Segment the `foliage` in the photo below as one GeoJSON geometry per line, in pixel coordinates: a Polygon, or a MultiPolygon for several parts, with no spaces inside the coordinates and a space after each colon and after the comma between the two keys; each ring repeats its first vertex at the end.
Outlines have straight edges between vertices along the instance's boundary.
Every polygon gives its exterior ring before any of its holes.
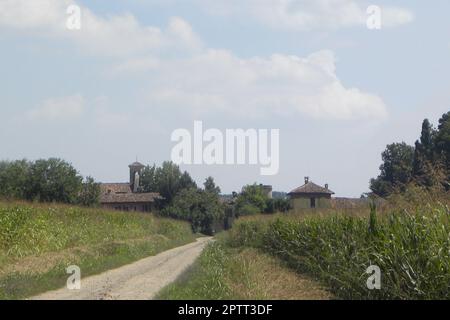
{"type": "Polygon", "coordinates": [[[264,191],[262,185],[255,184],[251,185],[248,185],[243,188],[242,192],[235,197],[235,210],[238,216],[242,216],[253,215],[261,213],[267,213],[286,212],[290,210],[290,203],[288,199],[284,198],[280,198],[270,199],[264,191]]]}
{"type": "Polygon", "coordinates": [[[21,199],[44,202],[58,202],[72,204],[77,204],[94,205],[98,204],[98,186],[92,178],[88,178],[84,184],[83,179],[72,165],[60,159],[54,158],[42,159],[32,162],[25,160],[20,160],[11,162],[5,161],[0,162],[0,196],[4,198],[21,199]]]}
{"type": "Polygon", "coordinates": [[[405,143],[396,143],[388,145],[382,155],[383,163],[380,168],[381,173],[376,179],[372,179],[370,183],[371,190],[378,196],[386,197],[396,192],[404,192],[407,185],[412,183],[429,188],[443,187],[450,191],[450,111],[440,118],[438,128],[435,130],[427,118],[423,121],[420,139],[416,141],[415,147],[410,146],[405,143]]]}
{"type": "Polygon", "coordinates": [[[54,158],[51,158],[47,160],[38,160],[31,164],[29,178],[26,187],[26,198],[29,200],[38,200],[44,202],[48,202],[75,203],[81,188],[82,182],[82,178],[73,166],[62,160],[54,158]]]}
{"type": "Polygon", "coordinates": [[[68,265],[75,264],[81,267],[84,276],[99,273],[192,241],[194,236],[188,223],[155,217],[147,213],[130,213],[126,214],[98,209],[51,204],[33,204],[13,202],[0,202],[0,271],[0,299],[15,299],[62,287],[68,279],[65,269],[68,265]]]}
{"type": "Polygon", "coordinates": [[[0,196],[6,198],[25,199],[26,195],[26,186],[28,182],[30,170],[31,163],[26,160],[18,160],[13,162],[3,161],[0,162],[0,196]]]}
{"type": "Polygon", "coordinates": [[[78,197],[78,204],[82,205],[83,206],[95,206],[99,204],[100,192],[101,194],[100,188],[100,184],[95,182],[93,178],[88,176],[83,184],[83,185],[78,197]]]}
{"type": "Polygon", "coordinates": [[[179,166],[169,161],[165,161],[161,167],[151,166],[144,167],[141,177],[141,187],[143,192],[158,192],[165,199],[160,202],[163,207],[171,203],[174,198],[181,190],[191,188],[197,188],[196,184],[187,172],[182,172],[179,167],[179,166]]]}
{"type": "Polygon", "coordinates": [[[268,198],[264,192],[262,186],[255,184],[251,185],[248,185],[244,187],[241,193],[237,196],[236,200],[235,205],[237,216],[249,215],[250,214],[262,213],[266,210],[268,198]]]}
{"type": "Polygon", "coordinates": [[[209,176],[204,183],[204,187],[205,191],[213,193],[218,195],[222,192],[221,191],[220,187],[216,186],[215,182],[214,181],[213,177],[209,176]]]}
{"type": "Polygon", "coordinates": [[[15,203],[0,203],[0,255],[20,257],[53,251],[57,251],[77,246],[93,244],[115,240],[122,240],[132,238],[138,238],[157,233],[175,237],[184,235],[189,228],[186,223],[162,219],[157,219],[151,215],[146,214],[130,213],[126,215],[118,212],[113,212],[97,209],[48,204],[34,205],[15,203]]]}
{"type": "Polygon", "coordinates": [[[220,189],[215,183],[213,177],[208,177],[204,183],[204,190],[197,188],[196,184],[187,171],[182,172],[178,166],[172,162],[164,162],[161,167],[151,166],[146,166],[141,175],[141,191],[146,192],[158,192],[165,199],[159,202],[160,208],[160,215],[191,222],[194,232],[201,232],[205,234],[215,234],[217,224],[223,225],[224,213],[224,209],[219,200],[220,189]]]}
{"type": "Polygon", "coordinates": [[[165,208],[161,211],[161,215],[177,219],[181,219],[190,221],[194,232],[199,232],[210,235],[214,234],[218,230],[215,230],[215,224],[220,221],[223,225],[224,213],[224,208],[219,199],[218,194],[208,191],[195,188],[182,189],[175,197],[171,205],[165,208]]]}
{"type": "Polygon", "coordinates": [[[369,217],[335,215],[322,218],[318,217],[296,218],[281,216],[274,219],[252,219],[238,222],[228,235],[228,245],[235,247],[255,247],[279,257],[301,273],[307,273],[320,280],[339,297],[346,299],[450,299],[450,211],[448,207],[438,203],[433,206],[423,206],[412,212],[395,210],[383,216],[378,215],[373,206],[369,217]],[[382,272],[382,283],[381,290],[368,290],[366,283],[368,276],[365,270],[371,265],[378,265],[382,272]]]}
{"type": "Polygon", "coordinates": [[[371,180],[371,188],[373,192],[380,196],[386,196],[391,193],[397,188],[402,188],[411,181],[413,170],[414,152],[414,148],[404,143],[396,143],[388,145],[386,149],[382,154],[383,163],[380,167],[381,172],[379,178],[371,180]]]}
{"type": "Polygon", "coordinates": [[[273,199],[267,199],[265,213],[274,214],[272,213],[283,212],[287,212],[291,209],[291,205],[289,199],[281,198],[275,198],[273,199]]]}
{"type": "Polygon", "coordinates": [[[450,190],[450,112],[448,112],[442,116],[442,117],[439,121],[438,131],[436,135],[435,143],[437,152],[440,157],[445,165],[446,175],[446,179],[444,185],[447,190],[450,190]]]}

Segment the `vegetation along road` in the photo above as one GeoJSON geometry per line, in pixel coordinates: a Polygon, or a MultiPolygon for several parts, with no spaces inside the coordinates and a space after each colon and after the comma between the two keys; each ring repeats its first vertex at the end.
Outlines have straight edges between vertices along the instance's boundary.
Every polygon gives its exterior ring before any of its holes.
{"type": "Polygon", "coordinates": [[[122,300],[135,299],[141,300],[152,299],[156,294],[161,289],[172,282],[191,265],[200,254],[207,243],[211,241],[211,238],[204,237],[199,239],[195,242],[163,252],[159,254],[113,270],[108,271],[98,275],[89,277],[81,280],[81,290],[69,290],[66,288],[48,292],[34,297],[31,299],[44,300],[111,300],[118,299],[122,300]]]}

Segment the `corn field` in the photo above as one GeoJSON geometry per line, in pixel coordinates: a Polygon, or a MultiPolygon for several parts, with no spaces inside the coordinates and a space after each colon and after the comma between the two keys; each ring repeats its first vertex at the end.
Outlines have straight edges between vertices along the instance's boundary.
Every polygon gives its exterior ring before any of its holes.
{"type": "Polygon", "coordinates": [[[403,210],[394,210],[387,214],[377,215],[376,208],[372,207],[369,217],[357,216],[333,215],[326,217],[309,217],[302,219],[297,219],[287,216],[280,216],[274,219],[239,221],[227,237],[228,244],[234,247],[250,246],[255,247],[279,257],[300,273],[307,273],[319,280],[333,292],[337,297],[345,299],[450,299],[450,209],[442,203],[417,209],[414,213],[403,210]],[[369,266],[378,266],[381,271],[381,289],[370,290],[367,285],[367,280],[371,275],[365,272],[369,266]]]}

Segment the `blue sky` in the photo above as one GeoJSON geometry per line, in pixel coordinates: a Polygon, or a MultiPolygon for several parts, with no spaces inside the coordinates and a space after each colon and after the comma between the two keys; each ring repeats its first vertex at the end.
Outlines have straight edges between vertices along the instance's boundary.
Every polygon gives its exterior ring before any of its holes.
{"type": "Polygon", "coordinates": [[[61,157],[71,162],[84,174],[105,182],[127,181],[127,165],[138,157],[141,162],[158,164],[170,158],[172,131],[178,128],[192,129],[194,120],[202,120],[207,128],[280,129],[280,170],[278,176],[260,177],[258,166],[183,166],[200,182],[212,174],[225,193],[239,190],[243,184],[257,182],[273,184],[275,190],[288,191],[302,184],[304,175],[321,184],[328,183],[338,196],[357,196],[367,191],[369,178],[377,176],[381,153],[387,143],[405,141],[412,144],[419,134],[421,121],[427,117],[435,124],[443,113],[449,111],[450,85],[450,2],[438,0],[431,5],[421,1],[396,1],[394,5],[387,1],[323,0],[235,0],[145,1],[0,0],[0,118],[0,159],[61,157]],[[370,30],[365,26],[366,8],[373,3],[382,9],[382,30],[370,30]],[[66,9],[72,3],[81,7],[81,30],[72,31],[65,29],[66,9]]]}

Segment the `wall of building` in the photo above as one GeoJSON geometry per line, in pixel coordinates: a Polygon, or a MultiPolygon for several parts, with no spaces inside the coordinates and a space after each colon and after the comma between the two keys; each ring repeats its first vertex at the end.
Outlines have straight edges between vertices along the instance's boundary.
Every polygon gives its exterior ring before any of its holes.
{"type": "Polygon", "coordinates": [[[296,196],[291,196],[291,199],[290,199],[293,210],[311,209],[311,198],[315,198],[315,207],[316,209],[320,209],[331,208],[331,195],[311,195],[305,196],[301,195],[294,195],[296,196]]]}
{"type": "Polygon", "coordinates": [[[106,204],[102,204],[102,208],[110,210],[122,211],[139,212],[150,212],[154,210],[154,204],[152,203],[110,203],[106,204]]]}

